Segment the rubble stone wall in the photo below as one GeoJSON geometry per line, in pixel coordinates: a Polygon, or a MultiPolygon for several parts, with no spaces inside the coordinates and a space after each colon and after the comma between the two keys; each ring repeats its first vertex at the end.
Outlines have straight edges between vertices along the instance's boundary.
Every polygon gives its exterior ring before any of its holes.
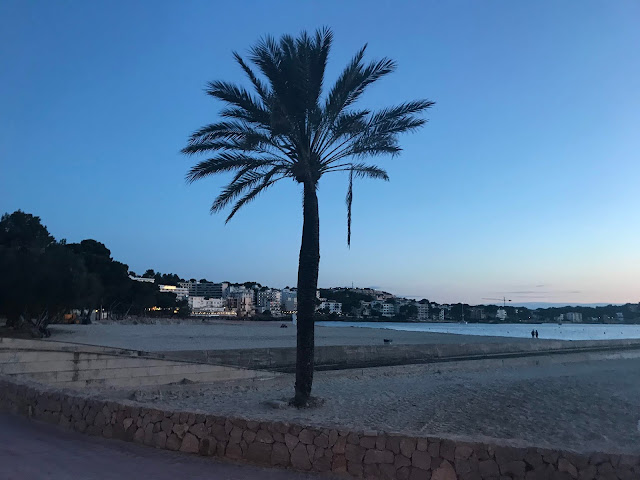
{"type": "Polygon", "coordinates": [[[330,472],[348,477],[411,480],[527,480],[550,479],[583,480],[625,480],[640,479],[640,457],[599,453],[588,455],[532,447],[522,448],[456,441],[430,437],[422,438],[371,431],[353,431],[325,428],[315,428],[280,422],[270,422],[140,407],[126,401],[108,401],[86,396],[76,392],[64,392],[45,386],[0,378],[0,410],[24,415],[86,434],[135,442],[157,448],[214,457],[259,465],[293,469],[301,471],[330,472]]]}

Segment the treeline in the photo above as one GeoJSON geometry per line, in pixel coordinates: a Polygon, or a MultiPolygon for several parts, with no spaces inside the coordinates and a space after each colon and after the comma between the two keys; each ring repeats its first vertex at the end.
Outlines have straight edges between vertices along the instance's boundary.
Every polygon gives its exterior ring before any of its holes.
{"type": "Polygon", "coordinates": [[[27,321],[41,331],[49,323],[64,321],[66,317],[78,315],[84,323],[89,323],[92,313],[105,311],[109,317],[117,319],[130,315],[170,315],[189,316],[186,302],[177,302],[175,294],[159,292],[157,284],[133,281],[129,277],[128,265],[112,259],[110,250],[103,244],[90,238],[77,243],[68,243],[64,240],[56,241],[38,217],[19,210],[10,214],[4,214],[0,220],[0,317],[6,317],[8,327],[16,327],[27,321]]]}

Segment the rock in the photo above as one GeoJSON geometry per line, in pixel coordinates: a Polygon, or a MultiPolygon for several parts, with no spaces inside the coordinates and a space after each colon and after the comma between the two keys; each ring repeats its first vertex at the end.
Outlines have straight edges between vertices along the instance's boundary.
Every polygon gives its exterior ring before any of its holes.
{"type": "Polygon", "coordinates": [[[233,427],[229,434],[230,440],[230,442],[235,443],[240,443],[243,434],[243,430],[237,427],[233,427]]]}
{"type": "Polygon", "coordinates": [[[123,426],[125,430],[128,430],[131,425],[132,425],[133,421],[133,419],[131,418],[126,418],[123,422],[123,426]]]}
{"type": "Polygon", "coordinates": [[[408,458],[403,455],[399,454],[398,454],[394,456],[394,465],[398,470],[398,468],[411,466],[411,459],[408,458]]]}
{"type": "Polygon", "coordinates": [[[490,459],[489,460],[481,461],[479,463],[479,471],[482,477],[483,478],[498,477],[500,473],[500,470],[497,463],[494,460],[490,459]]]}
{"type": "Polygon", "coordinates": [[[199,441],[197,437],[191,433],[186,433],[182,441],[180,448],[180,452],[191,453],[198,453],[199,449],[199,441]]]}
{"type": "Polygon", "coordinates": [[[397,470],[396,475],[397,480],[408,480],[410,475],[411,471],[410,467],[402,467],[397,470]]]}
{"type": "Polygon", "coordinates": [[[149,446],[153,445],[154,429],[154,424],[150,423],[145,427],[144,432],[144,444],[149,446]]]}
{"type": "Polygon", "coordinates": [[[312,431],[311,431],[307,429],[303,429],[299,434],[298,437],[300,441],[304,444],[309,445],[313,444],[315,437],[315,436],[312,431]]]}
{"type": "Polygon", "coordinates": [[[429,440],[429,445],[427,450],[431,457],[434,458],[439,458],[440,456],[440,443],[439,441],[429,440]]]}
{"type": "Polygon", "coordinates": [[[443,461],[441,465],[437,469],[433,471],[432,475],[431,480],[457,480],[457,476],[455,471],[451,464],[447,461],[443,461]]]}
{"type": "Polygon", "coordinates": [[[566,458],[560,458],[558,462],[558,470],[562,472],[566,472],[570,474],[573,478],[577,478],[578,476],[578,472],[575,466],[569,462],[566,458]]]}
{"type": "Polygon", "coordinates": [[[409,480],[427,480],[430,478],[429,473],[428,471],[419,468],[413,467],[409,476],[409,480]]]}
{"type": "Polygon", "coordinates": [[[353,476],[360,477],[364,476],[363,475],[363,467],[361,463],[358,463],[347,461],[347,472],[353,476]]]}
{"type": "Polygon", "coordinates": [[[360,440],[360,446],[365,447],[363,448],[371,449],[375,448],[376,444],[376,438],[374,437],[362,437],[360,440]]]}
{"type": "Polygon", "coordinates": [[[177,451],[180,447],[181,446],[181,442],[177,435],[172,433],[167,439],[166,442],[166,448],[169,450],[177,451]]]}
{"type": "Polygon", "coordinates": [[[255,438],[255,442],[261,443],[270,444],[274,442],[272,435],[266,430],[261,429],[256,433],[255,438]]]}
{"type": "Polygon", "coordinates": [[[161,449],[165,449],[167,441],[167,436],[165,432],[161,431],[162,432],[158,432],[153,435],[153,447],[161,449]]]}
{"type": "Polygon", "coordinates": [[[428,450],[428,441],[425,439],[418,439],[417,441],[416,448],[419,452],[420,451],[424,452],[428,450]]]}
{"type": "Polygon", "coordinates": [[[416,448],[416,444],[415,440],[406,438],[402,438],[400,441],[400,452],[405,456],[409,458],[411,458],[416,448]]]}
{"type": "Polygon", "coordinates": [[[262,465],[271,465],[272,445],[269,443],[254,442],[248,446],[247,457],[249,460],[262,465]]]}
{"type": "Polygon", "coordinates": [[[240,443],[229,443],[226,448],[225,455],[228,458],[233,460],[237,460],[241,459],[243,455],[242,450],[239,444],[240,443]]]}
{"type": "Polygon", "coordinates": [[[314,471],[321,472],[327,472],[331,470],[331,466],[332,466],[331,462],[328,458],[323,456],[317,459],[313,462],[312,468],[314,471]]]}
{"type": "Polygon", "coordinates": [[[394,456],[392,452],[384,450],[376,450],[370,449],[365,452],[364,458],[364,464],[393,464],[394,460],[394,456]]]}
{"type": "Polygon", "coordinates": [[[327,448],[329,445],[329,438],[326,434],[322,434],[318,436],[317,436],[314,441],[314,445],[319,446],[317,447],[327,448]]]}
{"type": "Polygon", "coordinates": [[[429,470],[431,467],[431,456],[426,452],[416,450],[414,451],[411,459],[412,461],[412,466],[425,470],[429,470]]]}
{"type": "Polygon", "coordinates": [[[341,436],[336,440],[335,444],[332,449],[333,453],[338,454],[344,454],[347,443],[347,437],[345,436],[341,436]]]}
{"type": "Polygon", "coordinates": [[[135,433],[133,439],[134,442],[138,443],[142,443],[144,442],[145,432],[143,428],[138,428],[135,433]]]}
{"type": "Polygon", "coordinates": [[[183,438],[186,432],[188,431],[189,427],[187,424],[177,424],[175,425],[174,425],[172,430],[179,438],[183,438]]]}
{"type": "Polygon", "coordinates": [[[465,445],[458,445],[455,450],[455,458],[458,459],[468,459],[471,455],[473,452],[473,448],[469,446],[465,445]]]}
{"type": "Polygon", "coordinates": [[[348,444],[345,449],[345,456],[348,462],[353,463],[361,464],[363,460],[366,451],[363,447],[355,445],[348,444]]]}
{"type": "Polygon", "coordinates": [[[378,466],[375,464],[364,464],[363,467],[363,475],[365,479],[378,480],[381,476],[378,466]]]}
{"type": "Polygon", "coordinates": [[[400,452],[400,438],[396,436],[391,436],[386,438],[386,449],[391,451],[395,454],[398,455],[400,452]]]}
{"type": "Polygon", "coordinates": [[[346,457],[343,455],[334,455],[332,463],[332,471],[336,473],[346,473],[347,471],[347,464],[346,457]]]}
{"type": "Polygon", "coordinates": [[[198,423],[191,426],[189,428],[189,432],[196,436],[198,439],[202,439],[208,435],[208,432],[206,427],[204,423],[198,423]]]}
{"type": "Polygon", "coordinates": [[[329,432],[328,439],[328,447],[333,447],[338,439],[338,434],[337,430],[332,430],[329,432]]]}
{"type": "Polygon", "coordinates": [[[311,469],[311,464],[307,450],[304,444],[300,443],[293,449],[290,459],[292,466],[297,469],[303,470],[307,470],[311,469]]]}
{"type": "Polygon", "coordinates": [[[242,438],[249,444],[254,442],[256,438],[256,432],[255,432],[251,430],[245,430],[243,433],[242,438]]]}
{"type": "Polygon", "coordinates": [[[360,437],[356,433],[352,432],[348,434],[347,439],[347,443],[357,445],[359,445],[360,441],[360,437]]]}
{"type": "Polygon", "coordinates": [[[296,447],[296,446],[299,442],[299,438],[295,436],[288,433],[284,435],[284,440],[286,445],[290,452],[291,451],[296,447]]]}
{"type": "Polygon", "coordinates": [[[500,470],[502,475],[509,475],[517,477],[524,477],[526,469],[526,465],[524,461],[511,461],[506,463],[500,464],[500,470]]]}
{"type": "Polygon", "coordinates": [[[287,446],[283,443],[274,443],[272,449],[270,462],[272,466],[280,466],[285,467],[289,466],[290,458],[289,450],[287,446]]]}
{"type": "Polygon", "coordinates": [[[579,479],[582,480],[593,480],[596,478],[597,472],[597,467],[594,465],[589,465],[589,466],[579,471],[579,479]]]}
{"type": "Polygon", "coordinates": [[[455,461],[455,451],[456,445],[453,441],[447,440],[443,440],[440,445],[440,449],[439,456],[451,462],[455,461]]]}
{"type": "Polygon", "coordinates": [[[380,478],[386,480],[395,480],[396,478],[396,469],[393,465],[387,464],[382,464],[380,465],[379,466],[380,478]]]}

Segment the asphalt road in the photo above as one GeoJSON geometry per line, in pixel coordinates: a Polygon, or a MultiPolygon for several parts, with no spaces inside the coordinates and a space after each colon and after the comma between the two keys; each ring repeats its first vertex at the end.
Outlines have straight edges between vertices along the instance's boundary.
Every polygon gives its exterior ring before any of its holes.
{"type": "Polygon", "coordinates": [[[226,480],[254,479],[267,480],[301,480],[306,479],[323,480],[331,477],[225,463],[211,459],[165,451],[130,443],[93,437],[63,430],[53,426],[6,414],[0,414],[0,480],[89,480],[93,479],[108,480],[146,479],[163,480],[189,479],[226,480]]]}

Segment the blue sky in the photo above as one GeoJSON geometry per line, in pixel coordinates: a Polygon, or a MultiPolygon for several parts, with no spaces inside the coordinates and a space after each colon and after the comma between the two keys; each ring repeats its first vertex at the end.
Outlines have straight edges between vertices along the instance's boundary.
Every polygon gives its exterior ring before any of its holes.
{"type": "Polygon", "coordinates": [[[332,80],[359,47],[368,41],[370,58],[388,56],[398,61],[398,72],[373,87],[361,104],[374,108],[417,98],[436,100],[425,129],[400,139],[405,151],[398,158],[378,160],[390,173],[391,182],[361,181],[355,187],[352,248],[346,248],[345,175],[323,179],[320,188],[321,232],[321,286],[351,285],[370,286],[444,302],[488,303],[482,298],[506,296],[516,302],[623,302],[640,300],[640,30],[640,5],[637,1],[511,2],[256,1],[252,2],[104,2],[4,0],[0,6],[0,211],[20,209],[39,215],[57,238],[102,240],[115,257],[139,272],[149,268],[190,277],[237,281],[253,280],[278,287],[295,284],[301,224],[301,195],[297,184],[279,184],[224,225],[224,215],[210,216],[209,205],[227,178],[215,178],[187,186],[183,177],[193,161],[179,153],[191,131],[215,120],[220,106],[202,92],[209,80],[244,81],[231,56],[233,49],[243,53],[263,34],[294,33],[327,25],[334,30],[335,42],[327,75],[332,80]]]}

